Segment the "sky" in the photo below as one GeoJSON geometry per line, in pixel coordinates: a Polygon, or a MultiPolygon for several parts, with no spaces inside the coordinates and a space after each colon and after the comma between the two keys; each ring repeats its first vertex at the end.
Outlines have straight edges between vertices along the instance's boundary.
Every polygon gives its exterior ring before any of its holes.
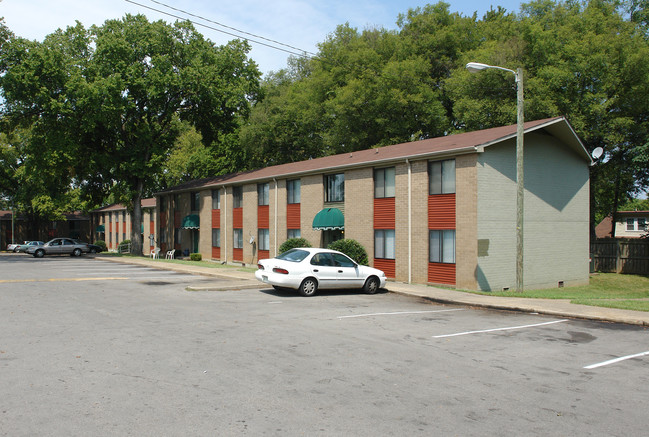
{"type": "MultiPolygon", "coordinates": [[[[317,44],[324,41],[337,25],[347,23],[360,30],[370,27],[397,28],[396,23],[399,14],[438,1],[410,0],[240,0],[232,1],[184,0],[0,0],[0,17],[4,17],[5,24],[17,35],[28,39],[42,41],[44,37],[58,29],[73,25],[77,19],[86,27],[102,24],[105,20],[121,18],[126,14],[142,13],[152,20],[177,21],[170,14],[210,26],[195,25],[198,31],[216,44],[223,44],[235,37],[213,29],[237,34],[266,44],[279,45],[257,37],[253,37],[171,9],[167,6],[252,34],[297,48],[299,52],[317,53],[317,44]]],[[[445,0],[451,4],[450,10],[469,16],[476,12],[479,18],[492,7],[501,6],[511,12],[520,12],[521,0],[469,0],[461,1],[445,0]]],[[[258,64],[261,71],[265,73],[286,67],[289,54],[251,41],[252,51],[248,54],[258,64]]],[[[279,46],[287,50],[296,51],[296,49],[279,46]]]]}

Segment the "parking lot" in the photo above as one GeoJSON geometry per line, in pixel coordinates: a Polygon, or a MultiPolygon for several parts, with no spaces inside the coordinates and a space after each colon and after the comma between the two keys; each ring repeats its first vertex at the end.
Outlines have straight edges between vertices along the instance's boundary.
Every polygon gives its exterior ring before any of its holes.
{"type": "Polygon", "coordinates": [[[402,435],[645,435],[649,400],[649,333],[646,328],[520,313],[483,310],[431,303],[420,299],[389,293],[323,292],[310,299],[265,288],[211,292],[187,292],[185,287],[213,279],[142,267],[114,264],[91,258],[0,256],[0,370],[4,390],[0,402],[0,434],[5,435],[402,435]]]}

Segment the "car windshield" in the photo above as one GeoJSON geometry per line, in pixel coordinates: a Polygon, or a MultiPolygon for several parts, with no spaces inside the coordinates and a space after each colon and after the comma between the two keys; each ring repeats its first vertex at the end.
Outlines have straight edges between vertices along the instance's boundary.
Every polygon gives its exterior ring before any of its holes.
{"type": "Polygon", "coordinates": [[[276,257],[276,259],[284,260],[289,261],[295,262],[299,262],[305,259],[309,254],[309,252],[304,250],[298,249],[292,249],[285,252],[276,257]]]}

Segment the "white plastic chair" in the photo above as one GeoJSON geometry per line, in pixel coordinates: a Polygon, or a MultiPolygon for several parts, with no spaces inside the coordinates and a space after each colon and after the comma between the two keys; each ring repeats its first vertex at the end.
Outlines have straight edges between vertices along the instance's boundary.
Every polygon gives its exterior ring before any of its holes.
{"type": "Polygon", "coordinates": [[[174,259],[174,254],[175,250],[169,250],[171,251],[167,251],[166,256],[165,260],[166,259],[174,259]]]}
{"type": "Polygon", "coordinates": [[[150,257],[153,259],[159,259],[160,248],[155,248],[154,250],[150,252],[150,257]]]}

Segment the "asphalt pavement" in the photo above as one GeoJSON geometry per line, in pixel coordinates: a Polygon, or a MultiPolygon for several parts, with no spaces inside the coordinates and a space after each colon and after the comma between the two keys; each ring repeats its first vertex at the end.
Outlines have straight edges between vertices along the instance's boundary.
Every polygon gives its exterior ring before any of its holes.
{"type": "MultiPolygon", "coordinates": [[[[440,303],[542,314],[564,317],[645,326],[649,326],[649,312],[616,309],[575,304],[566,299],[546,299],[505,297],[477,294],[419,284],[411,284],[395,281],[388,281],[386,288],[389,292],[418,297],[440,303]]],[[[204,283],[188,287],[187,291],[222,291],[226,290],[262,288],[267,287],[257,281],[252,272],[243,271],[237,266],[223,266],[219,268],[204,267],[168,262],[145,258],[97,256],[97,260],[138,265],[223,279],[228,279],[236,281],[235,285],[215,281],[214,284],[204,283]]]]}

